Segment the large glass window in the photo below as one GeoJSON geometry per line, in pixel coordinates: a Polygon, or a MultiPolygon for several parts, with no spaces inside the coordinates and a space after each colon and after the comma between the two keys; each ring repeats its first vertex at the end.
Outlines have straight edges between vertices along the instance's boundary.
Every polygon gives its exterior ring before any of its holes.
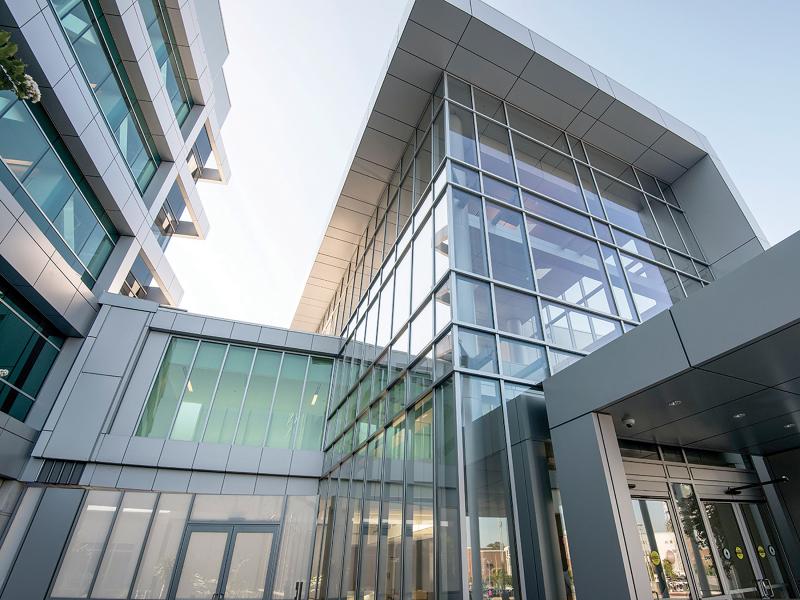
{"type": "Polygon", "coordinates": [[[493,279],[521,287],[533,289],[533,277],[528,257],[528,249],[525,237],[522,214],[516,211],[502,207],[491,202],[486,202],[486,217],[489,236],[489,246],[493,279]]]}
{"type": "Polygon", "coordinates": [[[459,506],[458,482],[459,478],[456,406],[452,377],[436,389],[434,413],[435,437],[436,508],[437,512],[436,530],[438,597],[443,600],[454,600],[462,598],[461,561],[462,551],[460,528],[461,518],[459,506]]]}
{"type": "Polygon", "coordinates": [[[490,328],[493,326],[490,284],[461,276],[457,276],[456,281],[457,303],[457,317],[459,321],[490,328]]]}
{"type": "Polygon", "coordinates": [[[546,196],[553,198],[571,206],[585,211],[585,208],[572,159],[551,150],[542,145],[515,134],[513,138],[514,148],[520,180],[520,184],[546,196]]]}
{"type": "Polygon", "coordinates": [[[576,351],[591,352],[623,334],[619,322],[550,302],[543,301],[542,306],[545,337],[547,341],[576,351]]]}
{"type": "Polygon", "coordinates": [[[684,297],[684,294],[676,273],[624,253],[620,253],[622,264],[628,279],[636,306],[642,321],[646,320],[668,308],[673,304],[684,297]]]}
{"type": "Polygon", "coordinates": [[[25,419],[50,369],[58,356],[63,340],[46,320],[2,279],[0,279],[0,410],[21,421],[25,419]]]}
{"type": "Polygon", "coordinates": [[[497,373],[497,356],[494,335],[468,330],[461,328],[458,333],[458,363],[460,367],[493,373],[497,373]]]}
{"type": "Polygon", "coordinates": [[[539,320],[539,313],[535,297],[508,289],[495,286],[495,296],[498,325],[500,331],[533,338],[541,339],[542,335],[539,320]]]}
{"type": "Polygon", "coordinates": [[[429,395],[407,413],[407,425],[405,497],[405,523],[407,524],[404,543],[404,599],[413,600],[422,597],[432,598],[435,594],[433,495],[433,397],[429,395]]]}
{"type": "Polygon", "coordinates": [[[525,342],[511,339],[501,338],[499,345],[501,372],[505,375],[530,381],[537,384],[548,376],[548,368],[546,354],[543,347],[525,342]]]}
{"type": "Polygon", "coordinates": [[[462,108],[449,103],[449,131],[450,153],[453,157],[460,160],[473,165],[477,165],[477,155],[475,137],[475,130],[472,113],[462,108]]]}
{"type": "Polygon", "coordinates": [[[72,47],[101,109],[140,190],[144,190],[152,179],[160,159],[151,140],[126,74],[125,69],[105,18],[96,0],[51,0],[68,40],[72,47]]]}
{"type": "Polygon", "coordinates": [[[136,432],[137,436],[240,445],[314,450],[320,448],[332,373],[332,359],[284,353],[248,347],[175,337],[171,339],[152,387],[136,432]]]}
{"type": "Polygon", "coordinates": [[[91,289],[112,251],[118,235],[110,220],[78,169],[43,110],[20,101],[9,91],[0,91],[0,181],[11,191],[27,213],[70,266],[78,272],[86,285],[91,289]]]}
{"type": "Polygon", "coordinates": [[[582,237],[533,219],[528,219],[528,232],[531,243],[539,291],[545,294],[576,304],[605,312],[612,312],[613,301],[602,265],[598,247],[595,241],[582,237]]]}
{"type": "Polygon", "coordinates": [[[403,515],[403,493],[405,428],[404,419],[400,418],[386,429],[385,438],[385,451],[383,481],[383,499],[381,511],[381,533],[379,545],[378,580],[378,597],[387,600],[401,600],[402,567],[403,515]]]}
{"type": "Polygon", "coordinates": [[[626,185],[602,174],[595,172],[596,179],[609,221],[635,233],[660,242],[661,238],[657,230],[654,219],[650,211],[644,195],[642,192],[626,185]]]}
{"type": "Polygon", "coordinates": [[[516,555],[509,469],[503,413],[498,381],[463,375],[461,387],[463,418],[464,469],[467,515],[467,539],[465,543],[468,558],[471,562],[468,572],[468,583],[472,600],[480,600],[499,596],[518,599],[518,589],[516,569],[516,555]]]}
{"type": "Polygon", "coordinates": [[[508,130],[504,127],[478,116],[477,120],[481,167],[487,171],[512,181],[516,180],[511,152],[508,130]]]}
{"type": "Polygon", "coordinates": [[[178,123],[182,125],[188,115],[192,105],[192,101],[186,78],[177,51],[174,35],[163,0],[138,0],[156,58],[160,73],[178,123]]]}
{"type": "Polygon", "coordinates": [[[359,573],[360,584],[359,588],[360,600],[374,600],[378,558],[378,540],[381,533],[380,511],[381,491],[381,480],[383,457],[383,433],[379,433],[368,445],[366,457],[366,473],[362,524],[363,534],[361,544],[361,565],[359,573]]]}
{"type": "Polygon", "coordinates": [[[488,275],[487,261],[484,234],[481,199],[473,195],[457,189],[452,189],[453,221],[452,227],[454,262],[456,268],[482,275],[488,275]]]}

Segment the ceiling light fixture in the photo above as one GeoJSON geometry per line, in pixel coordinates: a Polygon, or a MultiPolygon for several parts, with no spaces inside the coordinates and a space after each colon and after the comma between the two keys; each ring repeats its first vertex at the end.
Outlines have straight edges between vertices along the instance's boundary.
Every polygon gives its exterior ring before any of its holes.
{"type": "Polygon", "coordinates": [[[740,419],[745,417],[746,415],[746,413],[742,412],[740,412],[733,415],[734,420],[735,419],[740,419]]]}
{"type": "Polygon", "coordinates": [[[793,423],[788,423],[784,425],[785,430],[786,429],[791,429],[796,427],[797,426],[793,423]]]}
{"type": "Polygon", "coordinates": [[[682,405],[682,400],[676,399],[677,400],[673,400],[668,403],[668,406],[672,407],[679,406],[681,403],[682,405]]]}

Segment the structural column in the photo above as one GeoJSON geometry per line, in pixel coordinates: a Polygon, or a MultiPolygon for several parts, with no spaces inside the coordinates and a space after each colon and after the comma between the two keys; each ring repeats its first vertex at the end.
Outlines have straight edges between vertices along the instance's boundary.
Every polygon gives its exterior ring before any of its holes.
{"type": "Polygon", "coordinates": [[[551,434],[569,544],[577,597],[590,597],[594,600],[651,600],[652,596],[642,556],[642,550],[612,418],[608,415],[589,413],[551,429],[551,434]]]}

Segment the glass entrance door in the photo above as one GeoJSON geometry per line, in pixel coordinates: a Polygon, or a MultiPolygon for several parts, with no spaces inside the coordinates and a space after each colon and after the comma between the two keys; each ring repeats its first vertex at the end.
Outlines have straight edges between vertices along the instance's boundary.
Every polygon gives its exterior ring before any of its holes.
{"type": "Polygon", "coordinates": [[[729,585],[731,597],[735,599],[765,599],[772,598],[789,599],[792,595],[788,571],[777,545],[777,538],[765,506],[760,504],[719,502],[703,502],[710,526],[712,537],[722,561],[723,570],[729,585]]]}
{"type": "Polygon", "coordinates": [[[276,553],[274,547],[277,536],[277,525],[211,525],[193,524],[188,526],[185,533],[169,598],[173,600],[261,600],[269,597],[276,553]]]}

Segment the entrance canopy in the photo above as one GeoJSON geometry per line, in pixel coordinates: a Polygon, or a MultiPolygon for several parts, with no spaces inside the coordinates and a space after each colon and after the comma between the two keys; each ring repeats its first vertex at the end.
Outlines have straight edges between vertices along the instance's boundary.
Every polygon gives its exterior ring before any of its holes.
{"type": "Polygon", "coordinates": [[[800,256],[799,232],[729,274],[544,382],[549,424],[551,429],[593,411],[612,415],[617,436],[637,440],[715,450],[765,455],[800,447],[800,256]]]}

